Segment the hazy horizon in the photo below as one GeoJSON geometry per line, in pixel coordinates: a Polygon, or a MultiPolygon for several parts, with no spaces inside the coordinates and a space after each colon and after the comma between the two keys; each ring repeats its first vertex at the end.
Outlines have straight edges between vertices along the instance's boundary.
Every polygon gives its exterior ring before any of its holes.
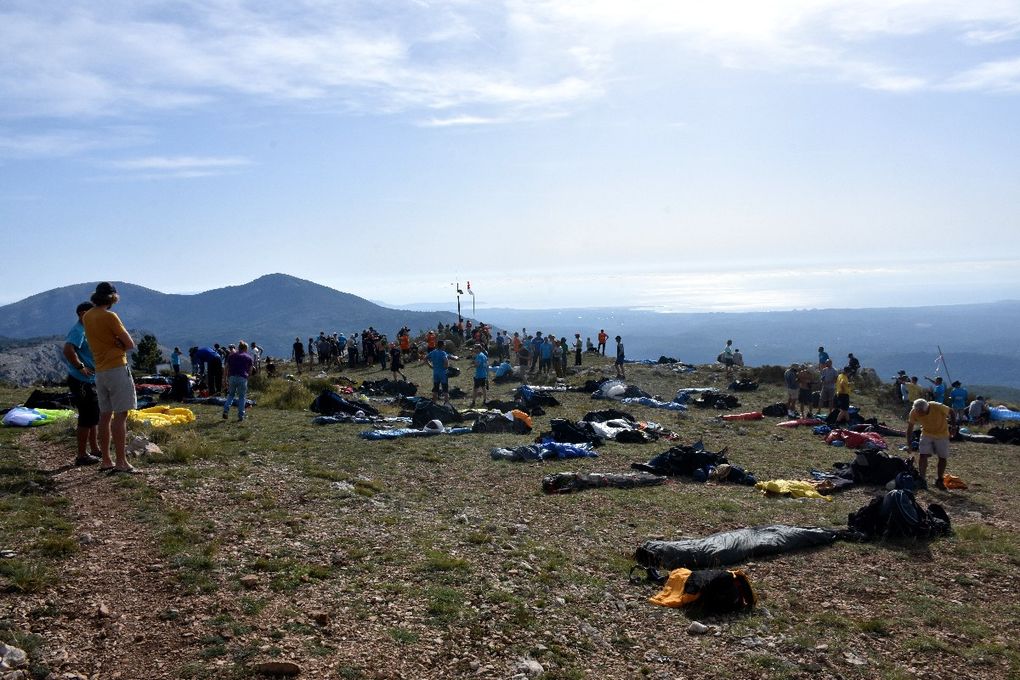
{"type": "Polygon", "coordinates": [[[517,307],[624,306],[673,311],[724,311],[959,303],[995,299],[1020,287],[1020,57],[1020,4],[995,0],[821,1],[686,3],[592,1],[588,3],[503,0],[376,3],[299,0],[282,4],[217,0],[202,3],[9,0],[0,4],[0,216],[7,253],[0,303],[79,281],[124,280],[168,292],[208,290],[277,270],[376,300],[452,299],[452,282],[472,280],[480,305],[517,307]]]}

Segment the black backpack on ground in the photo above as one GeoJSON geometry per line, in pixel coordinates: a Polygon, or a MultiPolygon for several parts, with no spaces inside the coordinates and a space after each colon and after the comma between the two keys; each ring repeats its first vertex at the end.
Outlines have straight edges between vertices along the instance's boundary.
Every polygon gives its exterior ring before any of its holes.
{"type": "Polygon", "coordinates": [[[453,407],[447,404],[439,404],[427,399],[422,399],[417,402],[412,418],[412,426],[416,428],[420,429],[431,420],[439,420],[445,426],[463,421],[461,414],[453,407]]]}

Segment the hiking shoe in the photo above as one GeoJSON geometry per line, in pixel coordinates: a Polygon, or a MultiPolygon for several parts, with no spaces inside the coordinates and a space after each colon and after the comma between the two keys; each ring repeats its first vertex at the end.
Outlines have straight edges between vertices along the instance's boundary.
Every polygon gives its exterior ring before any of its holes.
{"type": "Polygon", "coordinates": [[[947,489],[942,478],[939,478],[935,483],[935,487],[940,490],[947,490],[947,489]]]}
{"type": "Polygon", "coordinates": [[[97,464],[102,460],[98,457],[86,454],[75,458],[74,463],[75,466],[85,466],[97,464]]]}

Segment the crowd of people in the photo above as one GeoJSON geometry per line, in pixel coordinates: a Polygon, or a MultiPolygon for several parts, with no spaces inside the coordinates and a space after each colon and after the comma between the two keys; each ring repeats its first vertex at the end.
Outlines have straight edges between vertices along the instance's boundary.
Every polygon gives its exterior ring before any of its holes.
{"type": "MultiPolygon", "coordinates": [[[[394,381],[407,378],[402,370],[412,361],[427,364],[433,371],[432,399],[449,400],[450,361],[464,350],[474,363],[472,406],[487,399],[490,356],[510,371],[515,362],[522,380],[536,375],[565,378],[572,354],[574,366],[582,366],[586,353],[605,357],[609,334],[600,328],[596,343],[575,331],[572,340],[552,333],[496,330],[486,324],[461,319],[455,324],[441,324],[413,338],[409,326],[401,327],[393,341],[371,327],[350,334],[320,331],[317,339],[296,337],[290,353],[298,374],[311,365],[336,369],[378,366],[383,371],[389,369],[394,381]]],[[[100,282],[90,299],[76,306],[77,321],[66,336],[63,352],[68,386],[78,413],[76,465],[98,464],[101,470],[132,474],[125,450],[127,412],[137,406],[135,388],[126,356],[136,345],[112,307],[121,299],[113,285],[100,282]]],[[[963,423],[987,424],[990,408],[981,394],[972,399],[959,380],[947,386],[941,376],[925,377],[929,388],[901,369],[894,380],[899,400],[903,403],[908,437],[920,427],[918,470],[923,482],[929,456],[938,457],[936,485],[942,487],[952,430],[963,423]]],[[[861,363],[851,352],[838,372],[824,346],[818,346],[818,364],[791,364],[783,373],[788,416],[807,418],[826,409],[836,413],[835,424],[848,424],[853,386],[861,371],[861,363]]],[[[225,420],[236,402],[238,421],[244,421],[249,377],[264,370],[272,377],[278,365],[256,344],[240,340],[235,344],[190,347],[188,353],[192,368],[210,396],[226,393],[222,416],[225,420]]],[[[743,355],[728,339],[717,360],[729,375],[744,365],[743,355]]],[[[615,336],[615,376],[624,380],[626,357],[622,336],[615,336]]],[[[174,378],[182,377],[182,351],[176,346],[169,358],[174,378]]]]}

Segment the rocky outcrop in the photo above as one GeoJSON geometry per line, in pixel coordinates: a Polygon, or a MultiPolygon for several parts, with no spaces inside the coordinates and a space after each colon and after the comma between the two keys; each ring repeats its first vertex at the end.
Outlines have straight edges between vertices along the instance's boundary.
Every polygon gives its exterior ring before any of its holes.
{"type": "Polygon", "coordinates": [[[0,351],[0,381],[20,386],[48,383],[63,383],[66,378],[66,370],[60,358],[62,343],[49,341],[33,346],[12,348],[0,351]]]}

